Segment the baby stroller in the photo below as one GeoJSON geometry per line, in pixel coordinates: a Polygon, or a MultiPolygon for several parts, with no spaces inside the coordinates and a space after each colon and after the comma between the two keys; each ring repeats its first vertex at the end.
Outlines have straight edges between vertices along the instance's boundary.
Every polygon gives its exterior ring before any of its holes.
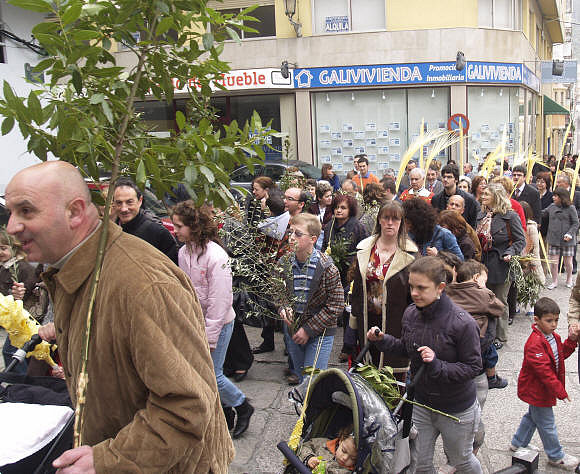
{"type": "MultiPolygon", "coordinates": [[[[415,452],[413,442],[416,432],[411,425],[411,404],[401,402],[392,413],[383,400],[363,377],[354,372],[332,368],[320,372],[312,382],[308,396],[306,396],[308,382],[305,382],[291,392],[291,396],[297,403],[306,402],[301,438],[296,453],[284,441],[276,445],[290,463],[282,472],[286,474],[311,474],[310,469],[302,463],[300,456],[300,448],[303,443],[313,438],[335,438],[340,428],[352,424],[355,443],[357,447],[358,456],[354,472],[368,474],[403,473],[415,460],[415,452]]],[[[357,358],[355,366],[359,364],[368,350],[368,344],[357,358]]],[[[413,385],[408,387],[404,398],[412,397],[413,385]]],[[[415,384],[421,376],[420,370],[415,377],[415,384]]]]}
{"type": "Polygon", "coordinates": [[[74,414],[65,381],[54,377],[32,377],[10,373],[11,368],[40,342],[40,337],[36,335],[13,355],[13,361],[0,376],[0,417],[2,424],[0,431],[0,474],[36,474],[55,473],[51,462],[72,446],[74,414]]]}

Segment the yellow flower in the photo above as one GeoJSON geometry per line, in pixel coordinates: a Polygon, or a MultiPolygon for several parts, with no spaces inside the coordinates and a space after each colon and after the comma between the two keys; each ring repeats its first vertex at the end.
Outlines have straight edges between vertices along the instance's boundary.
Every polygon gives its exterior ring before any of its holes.
{"type": "MultiPolygon", "coordinates": [[[[21,300],[14,300],[13,295],[5,296],[0,293],[0,326],[5,328],[9,336],[12,345],[19,348],[32,337],[32,335],[37,334],[40,326],[23,307],[21,300]]],[[[40,360],[44,360],[52,366],[57,365],[50,356],[50,344],[44,341],[37,345],[35,349],[27,354],[27,357],[33,356],[40,360]]]]}
{"type": "Polygon", "coordinates": [[[329,244],[325,252],[326,255],[330,256],[332,251],[331,248],[331,247],[329,244]]]}

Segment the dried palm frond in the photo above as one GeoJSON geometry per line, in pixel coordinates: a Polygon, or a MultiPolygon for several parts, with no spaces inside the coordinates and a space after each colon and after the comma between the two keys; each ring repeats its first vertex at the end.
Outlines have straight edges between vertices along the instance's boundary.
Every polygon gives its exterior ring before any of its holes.
{"type": "Polygon", "coordinates": [[[435,129],[422,136],[421,135],[411,143],[403,155],[396,181],[396,188],[398,189],[406,167],[408,163],[423,147],[428,145],[437,140],[441,136],[449,133],[447,130],[435,129]]]}
{"type": "Polygon", "coordinates": [[[439,134],[434,143],[431,147],[427,155],[425,165],[425,172],[427,172],[429,166],[434,158],[439,155],[440,152],[445,149],[461,140],[461,137],[454,132],[446,130],[438,130],[439,134]]]}
{"type": "Polygon", "coordinates": [[[555,190],[557,182],[558,175],[561,171],[560,170],[560,163],[563,157],[563,154],[564,148],[567,142],[566,137],[567,139],[572,124],[571,120],[568,126],[564,135],[564,139],[562,140],[562,144],[560,149],[559,158],[557,164],[556,171],[553,182],[553,187],[552,191],[555,190]]]}

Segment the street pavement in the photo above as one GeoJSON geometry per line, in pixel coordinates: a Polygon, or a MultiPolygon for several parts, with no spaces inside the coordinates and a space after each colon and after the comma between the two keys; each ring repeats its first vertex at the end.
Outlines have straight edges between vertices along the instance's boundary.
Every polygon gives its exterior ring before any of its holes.
{"type": "MultiPolygon", "coordinates": [[[[256,409],[248,431],[239,439],[234,441],[236,455],[229,472],[233,474],[250,473],[277,473],[282,466],[283,458],[275,446],[279,441],[288,439],[298,417],[287,398],[290,388],[283,380],[283,370],[286,365],[286,358],[283,353],[284,346],[281,335],[276,333],[276,352],[257,355],[247,377],[238,385],[256,409]]],[[[497,373],[509,381],[508,388],[490,390],[482,415],[486,428],[485,442],[478,454],[484,473],[491,473],[511,465],[511,453],[508,448],[512,437],[528,406],[517,397],[517,379],[523,358],[523,347],[531,331],[532,320],[523,313],[517,315],[509,329],[508,342],[499,352],[497,373]]],[[[580,441],[578,435],[577,414],[580,409],[580,389],[578,375],[577,353],[566,360],[566,387],[572,403],[559,402],[554,411],[560,439],[566,453],[580,457],[580,441]]],[[[551,291],[545,289],[541,296],[548,296],[557,301],[562,311],[558,327],[559,334],[565,338],[567,334],[567,312],[570,290],[565,287],[565,281],[561,275],[559,288],[551,291]]],[[[342,344],[341,335],[336,336],[329,367],[345,368],[346,364],[338,363],[338,354],[342,344]]],[[[546,455],[540,452],[540,472],[564,472],[548,465],[546,455]]],[[[252,347],[260,343],[260,329],[246,328],[252,347]]],[[[443,466],[445,462],[440,439],[436,451],[436,466],[443,466]]],[[[531,442],[536,446],[543,446],[537,432],[531,442]]]]}
{"type": "MultiPolygon", "coordinates": [[[[233,474],[250,473],[277,473],[281,468],[284,459],[275,446],[279,441],[288,439],[298,417],[287,398],[290,387],[284,381],[283,370],[286,365],[286,358],[283,353],[284,347],[281,334],[276,332],[276,350],[271,353],[257,355],[247,377],[238,384],[256,410],[248,430],[240,439],[234,440],[236,455],[229,472],[233,474]]],[[[508,449],[512,436],[519,423],[528,406],[517,398],[517,378],[523,356],[523,346],[530,333],[531,319],[520,313],[509,330],[509,341],[499,352],[498,374],[510,381],[508,387],[501,390],[496,389],[489,392],[483,413],[483,417],[486,427],[486,440],[478,455],[485,473],[491,473],[511,465],[511,453],[508,449]]],[[[566,362],[566,387],[572,403],[558,402],[555,412],[560,440],[566,453],[580,457],[580,442],[578,438],[577,413],[580,408],[580,390],[578,376],[577,354],[573,354],[566,362]]],[[[565,287],[562,275],[559,287],[553,291],[544,290],[541,296],[549,296],[557,301],[561,309],[558,331],[564,338],[567,333],[567,312],[570,290],[565,287]]],[[[329,366],[345,368],[346,364],[339,363],[337,357],[342,344],[341,335],[337,335],[329,366]]],[[[261,342],[259,329],[247,327],[247,334],[253,347],[261,342]]],[[[543,451],[540,455],[540,472],[562,472],[561,470],[547,465],[547,459],[543,451]]],[[[441,466],[445,464],[440,440],[436,450],[436,465],[441,466]]],[[[536,432],[531,444],[543,446],[536,432]]],[[[5,331],[0,331],[0,345],[5,337],[5,331]]]]}

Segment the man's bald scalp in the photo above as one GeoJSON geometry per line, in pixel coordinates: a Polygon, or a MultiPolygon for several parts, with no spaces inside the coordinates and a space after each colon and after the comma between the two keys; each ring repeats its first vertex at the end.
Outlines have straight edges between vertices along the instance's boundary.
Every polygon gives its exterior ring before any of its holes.
{"type": "Polygon", "coordinates": [[[92,203],[89,189],[78,169],[71,164],[63,161],[49,161],[33,165],[21,171],[13,179],[34,177],[36,185],[49,187],[53,193],[57,194],[65,206],[75,199],[80,198],[88,205],[92,203]]]}

